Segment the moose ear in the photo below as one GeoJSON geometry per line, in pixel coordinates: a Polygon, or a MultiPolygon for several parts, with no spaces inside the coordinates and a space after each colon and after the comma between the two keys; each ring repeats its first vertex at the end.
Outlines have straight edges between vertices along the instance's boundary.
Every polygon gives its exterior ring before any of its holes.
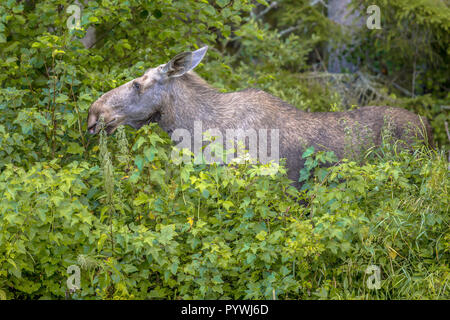
{"type": "Polygon", "coordinates": [[[204,57],[207,52],[208,46],[206,46],[192,52],[184,52],[177,55],[166,64],[163,68],[163,72],[167,74],[168,77],[177,77],[181,76],[195,68],[201,61],[204,57]]]}

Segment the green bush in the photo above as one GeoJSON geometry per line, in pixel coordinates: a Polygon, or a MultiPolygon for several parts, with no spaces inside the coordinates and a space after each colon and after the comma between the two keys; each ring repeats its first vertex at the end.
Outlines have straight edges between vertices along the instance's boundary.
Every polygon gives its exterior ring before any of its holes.
{"type": "Polygon", "coordinates": [[[449,274],[448,262],[450,257],[448,244],[449,230],[449,175],[445,155],[419,147],[411,154],[405,151],[397,152],[392,146],[381,150],[376,158],[362,165],[345,159],[338,165],[330,169],[317,168],[314,183],[307,192],[307,196],[310,200],[310,213],[317,233],[321,234],[326,250],[322,267],[328,279],[339,279],[338,284],[328,286],[328,298],[359,298],[368,295],[372,298],[394,299],[403,298],[413,299],[448,298],[450,291],[448,286],[449,274]],[[382,279],[381,290],[369,293],[366,288],[351,283],[361,278],[364,270],[369,263],[381,268],[382,279]]]}
{"type": "Polygon", "coordinates": [[[63,298],[68,295],[65,283],[68,265],[80,265],[82,274],[81,290],[73,294],[71,298],[126,298],[203,299],[207,298],[256,299],[354,298],[448,298],[449,252],[448,172],[445,157],[430,151],[417,149],[415,154],[387,152],[363,165],[345,160],[330,169],[313,165],[333,159],[331,155],[306,151],[304,157],[311,160],[309,186],[301,195],[290,185],[281,168],[277,174],[262,175],[263,166],[247,164],[203,167],[189,163],[176,165],[169,159],[172,149],[168,140],[160,138],[153,125],[140,129],[130,155],[126,152],[127,141],[124,132],[108,143],[102,135],[100,146],[101,159],[61,166],[60,160],[36,164],[28,171],[8,163],[0,176],[0,187],[2,215],[1,240],[1,288],[7,298],[63,298]],[[381,268],[381,290],[367,289],[365,270],[370,264],[381,268]],[[307,206],[298,204],[301,199],[307,200],[307,206]]]}
{"type": "Polygon", "coordinates": [[[353,53],[354,57],[361,65],[373,72],[386,75],[390,80],[410,92],[411,96],[432,93],[437,97],[444,99],[448,97],[449,73],[450,73],[448,61],[449,53],[450,10],[448,3],[432,0],[401,0],[393,2],[385,0],[375,1],[354,1],[354,7],[364,12],[363,8],[373,5],[379,5],[383,30],[371,30],[363,26],[360,31],[360,41],[353,53]]]}

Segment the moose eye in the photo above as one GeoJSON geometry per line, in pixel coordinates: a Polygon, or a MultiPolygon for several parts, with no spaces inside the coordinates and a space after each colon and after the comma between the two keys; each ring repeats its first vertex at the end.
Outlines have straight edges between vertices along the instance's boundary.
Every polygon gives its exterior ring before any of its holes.
{"type": "Polygon", "coordinates": [[[137,90],[139,91],[141,89],[141,85],[139,83],[135,82],[133,82],[133,87],[137,90]]]}

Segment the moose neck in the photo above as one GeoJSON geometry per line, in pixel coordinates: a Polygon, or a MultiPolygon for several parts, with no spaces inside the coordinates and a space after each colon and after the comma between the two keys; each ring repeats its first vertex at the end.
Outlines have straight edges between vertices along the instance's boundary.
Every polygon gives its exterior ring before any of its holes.
{"type": "Polygon", "coordinates": [[[212,87],[194,72],[190,72],[180,77],[173,79],[168,85],[168,89],[163,108],[162,116],[159,122],[160,126],[167,132],[171,132],[177,128],[183,128],[192,131],[194,126],[194,121],[201,121],[209,124],[214,125],[222,112],[224,108],[220,102],[222,94],[212,87]]]}

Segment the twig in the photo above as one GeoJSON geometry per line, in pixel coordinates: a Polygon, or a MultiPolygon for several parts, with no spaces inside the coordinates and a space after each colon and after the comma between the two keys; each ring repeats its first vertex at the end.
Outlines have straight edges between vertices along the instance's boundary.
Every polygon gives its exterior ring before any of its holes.
{"type": "Polygon", "coordinates": [[[85,141],[83,132],[82,131],[82,127],[80,118],[80,114],[78,109],[77,102],[73,89],[73,77],[71,77],[71,81],[70,90],[72,97],[75,103],[76,104],[74,104],[77,115],[77,119],[79,132],[81,137],[83,146],[85,150],[84,149],[84,154],[86,157],[87,150],[87,146],[85,141]]]}
{"type": "Polygon", "coordinates": [[[391,82],[392,85],[403,93],[411,97],[413,97],[413,94],[409,91],[406,89],[405,89],[394,82],[391,82]]]}
{"type": "Polygon", "coordinates": [[[253,17],[255,20],[259,19],[266,14],[272,9],[276,7],[277,7],[278,3],[277,1],[272,1],[274,2],[270,3],[271,4],[259,13],[253,17]]]}
{"type": "Polygon", "coordinates": [[[327,68],[318,50],[317,49],[316,47],[315,49],[314,49],[317,55],[322,66],[324,72],[328,72],[327,68]]]}
{"type": "Polygon", "coordinates": [[[371,85],[369,80],[360,72],[358,71],[357,73],[361,80],[363,81],[364,85],[378,96],[383,98],[392,102],[394,101],[393,99],[389,97],[384,95],[381,93],[371,85]]]}
{"type": "Polygon", "coordinates": [[[55,60],[53,56],[52,63],[52,68],[54,73],[53,78],[53,100],[51,113],[52,123],[51,143],[52,154],[52,158],[54,158],[55,146],[54,135],[55,137],[56,125],[55,113],[56,103],[56,78],[54,62],[55,62],[55,60]]]}
{"type": "Polygon", "coordinates": [[[293,26],[279,32],[279,37],[281,37],[288,33],[289,33],[296,30],[300,28],[300,27],[298,24],[297,26],[293,26]]]}
{"type": "Polygon", "coordinates": [[[450,135],[447,121],[444,122],[444,123],[447,136],[447,137],[450,143],[450,135]]]}
{"type": "MultiPolygon", "coordinates": [[[[445,129],[446,134],[447,132],[447,137],[449,143],[450,141],[450,133],[448,131],[448,125],[447,121],[444,121],[445,129]]],[[[449,163],[447,167],[450,172],[450,150],[448,153],[448,161],[449,163]]]]}
{"type": "MultiPolygon", "coordinates": [[[[445,121],[444,124],[445,125],[445,129],[449,143],[450,141],[450,135],[447,121],[445,121]]],[[[450,170],[450,150],[448,153],[448,163],[449,161],[448,167],[449,172],[450,170]]]]}

